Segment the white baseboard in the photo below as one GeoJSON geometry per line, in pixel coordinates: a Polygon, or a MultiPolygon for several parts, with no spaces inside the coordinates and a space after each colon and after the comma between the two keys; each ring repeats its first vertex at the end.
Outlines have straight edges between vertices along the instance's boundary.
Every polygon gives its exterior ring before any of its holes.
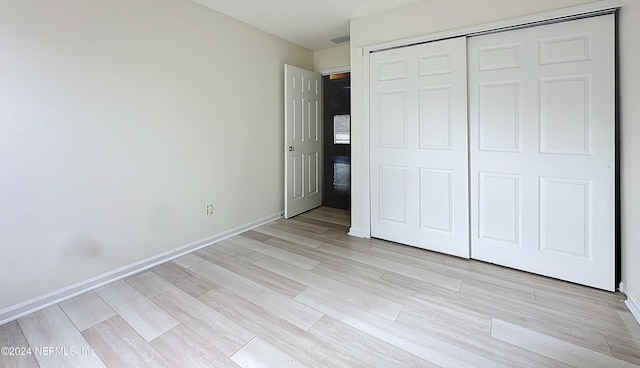
{"type": "Polygon", "coordinates": [[[233,236],[252,229],[280,218],[282,217],[284,213],[280,212],[246,224],[191,243],[143,260],[128,265],[105,273],[69,286],[0,310],[0,325],[2,325],[73,297],[144,270],[194,251],[214,244],[233,236]]]}
{"type": "Polygon", "coordinates": [[[357,237],[362,238],[369,238],[369,235],[362,229],[354,227],[350,227],[348,234],[348,235],[357,237]]]}
{"type": "Polygon", "coordinates": [[[628,294],[627,295],[627,299],[625,303],[636,320],[640,325],[640,304],[632,295],[628,294]]]}

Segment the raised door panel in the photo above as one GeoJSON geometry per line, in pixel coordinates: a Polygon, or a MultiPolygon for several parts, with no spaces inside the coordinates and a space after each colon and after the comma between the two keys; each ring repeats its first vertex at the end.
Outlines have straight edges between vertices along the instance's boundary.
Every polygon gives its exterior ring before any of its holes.
{"type": "Polygon", "coordinates": [[[520,152],[520,125],[521,121],[520,112],[520,90],[521,86],[519,81],[505,81],[496,83],[483,83],[478,86],[478,107],[479,111],[478,122],[478,145],[480,150],[485,151],[505,151],[520,152]]]}
{"type": "Polygon", "coordinates": [[[520,183],[520,176],[514,175],[495,173],[480,172],[478,175],[478,238],[502,243],[517,246],[521,246],[520,240],[521,226],[521,215],[520,211],[522,207],[520,183]]]}
{"type": "Polygon", "coordinates": [[[452,123],[451,86],[440,86],[436,87],[419,89],[419,132],[420,140],[419,144],[421,149],[453,149],[451,142],[452,136],[452,123]]]}
{"type": "Polygon", "coordinates": [[[386,222],[392,222],[407,225],[407,205],[406,201],[407,171],[406,167],[401,167],[381,166],[379,176],[380,198],[379,196],[380,210],[380,220],[386,222]]]}
{"type": "Polygon", "coordinates": [[[478,48],[477,50],[478,66],[478,71],[484,71],[517,68],[521,66],[520,59],[520,55],[521,43],[513,43],[511,44],[499,44],[491,46],[478,48]]]}
{"type": "Polygon", "coordinates": [[[379,94],[378,104],[379,108],[378,141],[378,147],[383,148],[407,148],[407,123],[408,125],[406,108],[407,98],[407,91],[386,91],[379,94]]]}
{"type": "Polygon", "coordinates": [[[451,170],[444,170],[420,168],[420,225],[421,229],[436,231],[452,234],[454,233],[454,225],[453,216],[454,212],[453,197],[453,174],[451,170]]]}
{"type": "Polygon", "coordinates": [[[584,33],[582,34],[571,34],[562,36],[539,39],[539,55],[540,65],[555,64],[571,62],[591,61],[592,38],[590,33],[584,33]]]}
{"type": "Polygon", "coordinates": [[[556,154],[581,154],[585,155],[591,153],[591,134],[593,121],[590,112],[593,99],[591,92],[591,76],[569,76],[565,77],[540,79],[540,98],[539,102],[540,108],[540,152],[556,154]]]}
{"type": "Polygon", "coordinates": [[[306,170],[304,170],[304,175],[306,175],[307,185],[307,196],[318,195],[319,193],[320,182],[319,182],[321,174],[320,171],[321,167],[320,160],[320,156],[318,152],[313,152],[308,154],[307,155],[307,159],[306,170]]]}
{"type": "Polygon", "coordinates": [[[590,181],[559,178],[540,177],[540,193],[539,202],[540,224],[539,251],[548,252],[582,258],[590,260],[590,249],[594,246],[590,240],[589,231],[598,227],[592,222],[590,181]]]}

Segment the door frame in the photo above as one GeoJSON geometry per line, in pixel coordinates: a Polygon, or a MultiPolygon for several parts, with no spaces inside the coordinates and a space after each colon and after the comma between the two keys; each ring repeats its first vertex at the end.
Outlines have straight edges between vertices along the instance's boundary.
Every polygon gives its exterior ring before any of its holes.
{"type": "MultiPolygon", "coordinates": [[[[441,32],[358,47],[357,51],[358,55],[362,55],[363,71],[363,149],[362,185],[363,213],[363,222],[362,227],[350,226],[349,235],[365,238],[371,238],[371,177],[370,168],[371,164],[370,153],[370,118],[369,114],[370,106],[370,57],[371,53],[388,49],[405,47],[415,44],[436,41],[454,37],[471,36],[540,25],[547,23],[553,23],[586,17],[613,13],[624,4],[621,0],[610,0],[595,3],[591,3],[559,9],[529,15],[441,32]]],[[[358,193],[352,191],[352,197],[358,193]]]]}
{"type": "MultiPolygon", "coordinates": [[[[351,73],[351,68],[348,64],[348,66],[338,67],[333,68],[325,69],[318,71],[321,75],[323,77],[333,74],[351,73]]],[[[326,155],[323,155],[323,160],[322,173],[324,179],[326,173],[324,169],[324,162],[326,155]]],[[[326,137],[323,133],[321,143],[324,147],[326,137]]],[[[325,115],[324,106],[326,102],[323,99],[322,113],[324,117],[325,115]]],[[[350,163],[350,172],[352,172],[351,165],[350,163]]],[[[324,130],[324,119],[323,120],[323,128],[324,130]]],[[[324,92],[324,85],[323,83],[323,94],[324,92]]],[[[324,193],[323,195],[323,203],[324,201],[324,193]]],[[[351,209],[351,202],[350,207],[351,209]]]]}
{"type": "Polygon", "coordinates": [[[349,66],[345,66],[343,67],[339,67],[327,69],[325,69],[318,71],[322,76],[327,76],[333,74],[350,73],[351,71],[351,67],[349,66]]]}
{"type": "MultiPolygon", "coordinates": [[[[327,76],[333,74],[346,73],[350,73],[351,69],[350,65],[348,66],[340,67],[325,69],[315,72],[320,74],[322,77],[327,76]]],[[[283,217],[285,217],[287,203],[286,202],[287,191],[286,186],[286,166],[285,168],[285,201],[284,205],[285,209],[283,212],[283,217]]],[[[320,171],[321,175],[324,176],[324,154],[322,158],[322,163],[320,171]]],[[[324,116],[324,101],[319,107],[321,115],[324,116]]],[[[325,137],[323,133],[320,138],[320,142],[321,146],[324,146],[325,137]]],[[[324,128],[324,117],[319,123],[323,131],[324,128]]],[[[287,82],[285,77],[285,89],[287,82]]],[[[287,114],[286,107],[284,113],[287,114]]],[[[286,147],[285,148],[285,155],[286,153],[286,147]]],[[[285,137],[286,142],[286,136],[285,137]]],[[[285,141],[285,147],[286,143],[285,141]]]]}
{"type": "MultiPolygon", "coordinates": [[[[324,180],[322,201],[324,206],[331,207],[337,203],[331,203],[331,195],[326,195],[331,191],[332,183],[331,179],[334,175],[329,167],[330,159],[332,150],[341,150],[341,148],[331,148],[331,146],[342,146],[343,151],[344,146],[348,146],[348,154],[346,154],[349,160],[349,179],[351,175],[351,143],[344,145],[337,145],[332,143],[334,137],[330,134],[325,134],[329,131],[333,131],[334,127],[328,127],[327,124],[333,126],[333,116],[328,116],[326,108],[335,102],[336,98],[327,98],[327,91],[333,89],[327,87],[334,83],[344,83],[343,79],[349,79],[349,87],[350,85],[350,67],[340,67],[323,70],[325,71],[320,72],[322,76],[323,100],[323,131],[326,133],[322,136],[323,152],[323,170],[322,174],[324,180]],[[333,75],[343,75],[348,73],[349,76],[337,78],[335,81],[330,78],[333,75]]],[[[348,203],[348,209],[350,212],[351,202],[351,197],[350,192],[351,184],[349,180],[349,190],[348,199],[344,202],[348,203]]],[[[349,108],[348,113],[351,117],[350,89],[349,90],[349,108]]],[[[334,208],[344,209],[338,206],[334,208]]],[[[332,111],[334,115],[337,111],[332,111]]]]}

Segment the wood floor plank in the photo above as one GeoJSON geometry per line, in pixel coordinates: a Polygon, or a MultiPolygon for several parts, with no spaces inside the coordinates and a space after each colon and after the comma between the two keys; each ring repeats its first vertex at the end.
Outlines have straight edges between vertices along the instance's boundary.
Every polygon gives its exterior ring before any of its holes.
{"type": "Polygon", "coordinates": [[[471,313],[467,315],[461,310],[449,309],[445,307],[439,307],[434,304],[429,305],[430,308],[424,308],[413,305],[406,306],[399,315],[397,321],[406,325],[428,326],[429,330],[443,336],[452,337],[460,336],[466,334],[480,339],[489,337],[491,332],[491,316],[477,313],[471,313]],[[465,323],[458,323],[463,320],[465,323]]]}
{"type": "Polygon", "coordinates": [[[242,234],[242,235],[250,238],[256,240],[263,242],[271,238],[272,238],[272,236],[258,232],[254,230],[250,230],[243,233],[242,234]]]}
{"type": "Polygon", "coordinates": [[[55,305],[18,319],[19,324],[29,345],[34,349],[41,348],[61,349],[52,351],[48,350],[43,353],[33,353],[40,367],[106,367],[100,357],[93,352],[92,348],[58,305],[55,305]]]}
{"type": "Polygon", "coordinates": [[[229,241],[251,250],[262,254],[288,263],[304,269],[309,270],[316,266],[319,262],[319,261],[279,248],[263,242],[261,242],[239,235],[229,240],[229,241]]]}
{"type": "Polygon", "coordinates": [[[492,320],[490,316],[483,316],[476,321],[464,323],[456,323],[456,316],[448,313],[434,313],[430,310],[424,310],[413,307],[406,307],[398,318],[398,322],[407,326],[431,334],[435,333],[442,340],[461,348],[492,360],[504,366],[509,366],[513,364],[513,357],[518,355],[519,359],[518,367],[523,368],[553,367],[558,368],[568,368],[572,366],[519,347],[515,346],[499,340],[490,338],[492,320]]]}
{"type": "Polygon", "coordinates": [[[617,359],[546,335],[494,318],[492,322],[492,337],[517,346],[577,367],[606,367],[615,368],[619,367],[632,368],[637,366],[628,362],[617,359]]]}
{"type": "Polygon", "coordinates": [[[508,322],[526,325],[531,329],[550,336],[605,354],[610,355],[611,351],[604,337],[603,331],[598,320],[600,316],[593,314],[586,308],[579,310],[564,310],[549,308],[539,305],[535,302],[512,297],[507,294],[498,292],[489,294],[481,292],[476,292],[472,294],[473,300],[481,301],[491,308],[482,307],[487,313],[493,309],[493,314],[508,322]]]}
{"type": "Polygon", "coordinates": [[[478,366],[497,367],[503,366],[491,360],[460,348],[453,344],[444,341],[436,337],[365,311],[357,309],[351,309],[335,302],[333,295],[313,288],[308,288],[299,295],[295,299],[312,307],[350,326],[418,356],[436,365],[454,367],[474,367],[478,366]]]}
{"type": "Polygon", "coordinates": [[[173,259],[173,262],[185,268],[188,268],[194,265],[203,261],[205,260],[198,256],[194,253],[188,253],[184,255],[177,258],[173,259]]]}
{"type": "Polygon", "coordinates": [[[606,340],[610,347],[612,354],[615,358],[629,362],[636,365],[640,366],[640,341],[632,338],[627,338],[616,336],[605,336],[606,340]]]}
{"type": "Polygon", "coordinates": [[[629,335],[631,337],[635,339],[640,341],[640,325],[628,309],[624,311],[618,311],[617,313],[620,319],[626,327],[626,331],[629,335]]]}
{"type": "Polygon", "coordinates": [[[359,309],[373,313],[394,321],[404,306],[400,303],[394,302],[385,298],[339,282],[317,274],[271,258],[266,257],[254,263],[256,265],[289,278],[297,280],[305,285],[328,292],[333,294],[337,303],[343,303],[359,309]]]}
{"type": "Polygon", "coordinates": [[[238,366],[223,353],[218,350],[213,342],[204,339],[188,328],[183,325],[179,325],[156,339],[150,343],[164,358],[172,367],[207,368],[237,368],[238,366]]]}
{"type": "MultiPolygon", "coordinates": [[[[291,228],[298,229],[313,233],[320,234],[324,234],[332,228],[325,225],[330,223],[314,224],[308,221],[304,221],[303,217],[298,216],[290,219],[284,219],[277,221],[278,224],[287,228],[291,228]]],[[[319,220],[318,223],[322,223],[319,220]]]]}
{"type": "Polygon", "coordinates": [[[225,240],[226,241],[219,242],[208,247],[203,248],[193,253],[206,260],[210,257],[231,259],[255,252],[243,247],[240,247],[225,240]]]}
{"type": "MultiPolygon", "coordinates": [[[[388,271],[386,271],[380,278],[375,279],[349,269],[340,265],[338,266],[325,262],[323,262],[310,271],[319,275],[331,278],[342,283],[380,296],[389,298],[397,302],[406,305],[408,301],[410,304],[415,303],[414,298],[420,295],[420,291],[410,287],[410,285],[401,285],[384,280],[388,271]]],[[[414,282],[426,285],[431,289],[434,289],[446,295],[451,295],[455,293],[454,291],[441,288],[435,288],[418,280],[410,279],[414,282]]]]}
{"type": "MultiPolygon", "coordinates": [[[[531,274],[526,274],[528,277],[522,277],[524,282],[531,284],[536,290],[536,294],[542,296],[544,291],[549,291],[551,295],[563,295],[592,304],[606,306],[610,308],[624,311],[629,310],[619,301],[627,298],[622,293],[606,291],[572,283],[539,275],[531,274]]],[[[522,274],[517,270],[505,269],[512,273],[517,278],[515,275],[522,274]]]]}
{"type": "Polygon", "coordinates": [[[258,261],[266,256],[262,255],[258,258],[244,258],[244,256],[238,256],[230,258],[219,258],[209,255],[206,256],[208,261],[224,268],[239,275],[276,292],[287,296],[291,298],[300,293],[306,286],[301,283],[254,265],[253,262],[258,261]]]}
{"type": "Polygon", "coordinates": [[[411,281],[403,283],[393,283],[385,280],[386,276],[377,281],[364,277],[358,277],[342,271],[338,272],[334,270],[325,271],[322,263],[314,268],[312,272],[327,276],[354,287],[384,297],[389,298],[405,305],[404,311],[408,308],[424,311],[434,321],[440,321],[442,328],[447,328],[454,331],[458,328],[469,330],[477,330],[480,334],[483,330],[488,337],[490,322],[490,314],[476,312],[467,305],[475,301],[471,300],[457,300],[458,293],[447,289],[434,288],[417,280],[399,275],[402,279],[411,281]],[[420,284],[420,288],[414,286],[420,284]]]}
{"type": "Polygon", "coordinates": [[[132,329],[130,325],[119,316],[115,316],[84,331],[83,335],[103,361],[110,367],[163,367],[170,368],[172,367],[148,342],[132,329]]]}
{"type": "Polygon", "coordinates": [[[296,221],[303,222],[310,224],[324,227],[342,233],[347,234],[349,230],[349,226],[347,225],[324,221],[303,216],[299,216],[294,218],[296,221]]]}
{"type": "MultiPolygon", "coordinates": [[[[573,317],[584,320],[582,327],[596,333],[606,335],[617,335],[624,331],[625,323],[620,317],[617,310],[610,308],[598,303],[587,302],[576,299],[569,301],[567,297],[561,293],[556,292],[540,297],[538,288],[536,291],[536,300],[535,305],[551,310],[562,311],[572,310],[577,311],[573,317]]],[[[625,333],[625,337],[632,337],[625,333]]]]}
{"type": "Polygon", "coordinates": [[[147,341],[151,341],[166,332],[177,326],[179,322],[134,288],[123,280],[119,280],[95,290],[95,292],[135,330],[147,341]]]}
{"type": "MultiPolygon", "coordinates": [[[[452,257],[433,252],[427,251],[412,247],[389,243],[385,246],[377,245],[373,247],[368,253],[403,264],[425,269],[448,276],[460,279],[464,281],[470,281],[479,287],[490,288],[494,285],[510,293],[517,293],[529,299],[535,299],[535,290],[532,286],[524,285],[521,283],[503,279],[498,275],[488,275],[481,273],[470,271],[464,268],[451,267],[444,264],[446,260],[452,257]]],[[[473,263],[477,261],[470,260],[458,259],[459,264],[467,262],[473,263]]]]}
{"type": "Polygon", "coordinates": [[[360,360],[376,367],[393,367],[404,368],[408,367],[425,368],[438,366],[391,344],[341,322],[329,316],[325,315],[313,327],[309,332],[320,339],[330,342],[335,350],[339,350],[343,349],[358,357],[360,360]]]}
{"type": "Polygon", "coordinates": [[[556,310],[537,305],[534,301],[525,301],[511,298],[508,294],[480,292],[476,293],[452,293],[446,294],[433,288],[425,287],[424,283],[417,282],[411,278],[390,272],[386,272],[381,279],[391,282],[401,287],[409,285],[419,294],[415,295],[420,299],[435,300],[445,300],[453,306],[484,314],[496,316],[511,323],[527,325],[536,331],[569,341],[574,344],[583,346],[605,354],[611,354],[603,334],[588,328],[586,318],[597,319],[597,316],[589,315],[575,316],[583,310],[556,310]]]}
{"type": "Polygon", "coordinates": [[[329,222],[345,226],[350,226],[350,218],[349,211],[342,210],[325,207],[320,207],[318,209],[304,213],[299,216],[303,217],[329,222]]]}
{"type": "MultiPolygon", "coordinates": [[[[494,285],[510,293],[517,293],[529,299],[535,299],[535,290],[533,287],[520,283],[502,279],[498,276],[484,274],[470,271],[464,268],[456,268],[445,265],[444,262],[451,257],[437,253],[397,244],[384,246],[376,245],[367,253],[376,256],[393,261],[422,269],[426,269],[447,276],[466,281],[471,281],[477,286],[488,288],[492,288],[494,285]]],[[[463,263],[476,261],[459,259],[458,262],[463,263]]]]}
{"type": "Polygon", "coordinates": [[[499,294],[507,296],[512,299],[517,299],[526,303],[536,301],[536,296],[533,289],[529,289],[525,291],[519,290],[506,286],[499,285],[491,280],[486,280],[470,278],[471,279],[463,278],[463,282],[459,291],[463,294],[478,295],[484,294],[488,295],[495,294],[499,294]]]}
{"type": "Polygon", "coordinates": [[[230,259],[231,261],[238,262],[244,264],[250,264],[264,257],[264,255],[260,253],[256,252],[250,252],[252,253],[247,253],[234,257],[230,259]]]}
{"type": "MultiPolygon", "coordinates": [[[[308,229],[302,226],[298,226],[294,223],[291,223],[290,220],[286,220],[282,219],[274,222],[268,225],[269,229],[275,231],[279,231],[283,235],[294,236],[304,241],[311,239],[312,240],[320,240],[326,238],[325,234],[331,230],[327,228],[322,232],[318,232],[313,229],[308,229]]],[[[259,231],[261,229],[256,229],[259,231]]]]}
{"type": "Polygon", "coordinates": [[[276,292],[213,263],[209,262],[203,262],[191,268],[195,272],[205,277],[231,291],[237,295],[283,318],[304,330],[308,330],[322,315],[318,312],[302,304],[295,301],[284,295],[276,292]]]}
{"type": "Polygon", "coordinates": [[[458,269],[463,269],[471,272],[472,275],[488,276],[498,280],[502,280],[514,284],[520,284],[527,287],[534,287],[537,296],[549,295],[552,298],[566,296],[578,301],[597,304],[605,304],[612,308],[617,309],[625,306],[619,302],[618,293],[612,293],[547,277],[487,263],[475,260],[468,260],[449,256],[445,262],[445,265],[458,269]]]}
{"type": "Polygon", "coordinates": [[[445,262],[448,256],[435,252],[426,251],[422,249],[390,242],[387,242],[382,245],[374,242],[368,253],[377,256],[402,263],[418,267],[422,267],[426,264],[420,261],[427,261],[430,265],[434,263],[444,265],[445,262]]]}
{"type": "Polygon", "coordinates": [[[167,262],[149,269],[156,274],[184,291],[190,295],[196,298],[210,290],[214,289],[218,285],[204,278],[199,276],[174,262],[167,262]]]}
{"type": "Polygon", "coordinates": [[[228,357],[234,353],[252,339],[255,335],[240,326],[185,292],[169,283],[152,272],[146,272],[128,279],[129,283],[156,303],[177,320],[213,345],[228,357]]]}
{"type": "Polygon", "coordinates": [[[261,233],[292,242],[301,245],[311,248],[315,248],[321,245],[322,241],[305,236],[299,235],[289,232],[277,229],[270,226],[265,226],[254,229],[254,230],[261,233]]]}
{"type": "MultiPolygon", "coordinates": [[[[358,242],[364,244],[369,245],[373,247],[376,246],[380,247],[384,249],[390,245],[405,246],[397,243],[393,243],[385,240],[374,238],[364,238],[352,236],[347,233],[341,233],[336,231],[330,230],[320,238],[337,238],[348,239],[354,242],[358,242]]],[[[435,251],[431,253],[436,253],[435,251]]]]}
{"type": "Polygon", "coordinates": [[[17,321],[13,321],[0,326],[0,348],[10,348],[15,350],[0,354],[0,366],[8,368],[38,368],[39,366],[33,354],[28,354],[26,349],[30,347],[17,321]]]}
{"type": "Polygon", "coordinates": [[[116,315],[116,314],[97,294],[91,291],[78,296],[60,303],[60,306],[80,332],[110,318],[116,315]]]}
{"type": "Polygon", "coordinates": [[[355,367],[372,367],[356,357],[349,351],[333,349],[332,345],[297,327],[278,316],[242,298],[223,288],[219,287],[200,297],[201,301],[255,334],[265,341],[291,356],[303,364],[314,367],[350,368],[355,367]]]}
{"type": "Polygon", "coordinates": [[[293,357],[270,344],[258,337],[256,337],[231,357],[231,360],[244,368],[278,367],[304,368],[308,366],[299,362],[293,357]]]}
{"type": "Polygon", "coordinates": [[[571,285],[568,292],[562,289],[547,288],[541,287],[535,287],[536,300],[543,302],[548,302],[555,305],[562,304],[569,308],[582,306],[586,303],[590,304],[590,309],[598,308],[603,313],[615,316],[618,311],[628,311],[621,302],[627,298],[622,293],[610,293],[602,295],[598,295],[590,294],[590,288],[576,285],[571,285]],[[579,288],[584,288],[584,293],[577,292],[579,288]]]}
{"type": "Polygon", "coordinates": [[[220,259],[235,261],[243,261],[251,263],[265,256],[262,254],[252,251],[247,248],[238,246],[238,245],[225,241],[225,245],[218,249],[217,247],[210,247],[204,248],[195,252],[197,255],[205,260],[213,262],[220,259]],[[233,249],[229,248],[233,246],[233,249]]]}
{"type": "Polygon", "coordinates": [[[326,259],[311,270],[315,272],[321,271],[324,276],[334,274],[349,277],[354,277],[355,279],[366,278],[372,280],[377,280],[384,274],[384,270],[366,265],[358,262],[354,262],[346,259],[339,259],[334,257],[326,256],[326,259]]]}
{"type": "Polygon", "coordinates": [[[338,230],[332,228],[318,237],[320,240],[331,239],[348,239],[354,242],[358,242],[364,244],[370,245],[371,246],[375,245],[378,241],[378,239],[372,238],[365,238],[355,237],[348,234],[348,229],[344,231],[338,230]]]}
{"type": "Polygon", "coordinates": [[[276,246],[294,253],[302,255],[319,261],[325,264],[332,264],[337,266],[335,267],[343,267],[359,274],[365,275],[371,278],[378,279],[385,271],[382,269],[359,262],[353,261],[349,259],[340,257],[336,257],[333,254],[319,250],[316,248],[311,249],[311,248],[302,247],[289,241],[277,238],[272,238],[266,243],[276,246]]]}
{"type": "Polygon", "coordinates": [[[364,242],[357,239],[353,239],[352,237],[346,238],[348,237],[331,237],[322,239],[324,244],[328,244],[364,253],[367,253],[373,246],[368,242],[364,242]]]}
{"type": "Polygon", "coordinates": [[[459,290],[462,283],[462,280],[444,275],[421,268],[418,268],[382,258],[328,244],[323,244],[317,248],[335,255],[341,257],[391,271],[426,282],[433,285],[457,291],[459,290]]]}

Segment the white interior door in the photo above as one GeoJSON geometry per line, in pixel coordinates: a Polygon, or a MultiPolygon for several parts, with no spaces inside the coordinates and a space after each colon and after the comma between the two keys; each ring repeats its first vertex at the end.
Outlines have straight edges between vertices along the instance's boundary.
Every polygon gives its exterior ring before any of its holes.
{"type": "Polygon", "coordinates": [[[322,80],[320,74],[289,65],[285,65],[285,218],[289,218],[322,205],[322,80]]]}
{"type": "Polygon", "coordinates": [[[463,37],[372,53],[370,57],[370,170],[371,186],[371,236],[468,258],[469,254],[468,200],[468,174],[466,41],[463,37]]]}
{"type": "Polygon", "coordinates": [[[614,73],[614,15],[591,18],[475,37],[468,39],[470,124],[472,257],[478,259],[608,290],[614,290],[615,264],[614,174],[615,84],[614,73]]]}

